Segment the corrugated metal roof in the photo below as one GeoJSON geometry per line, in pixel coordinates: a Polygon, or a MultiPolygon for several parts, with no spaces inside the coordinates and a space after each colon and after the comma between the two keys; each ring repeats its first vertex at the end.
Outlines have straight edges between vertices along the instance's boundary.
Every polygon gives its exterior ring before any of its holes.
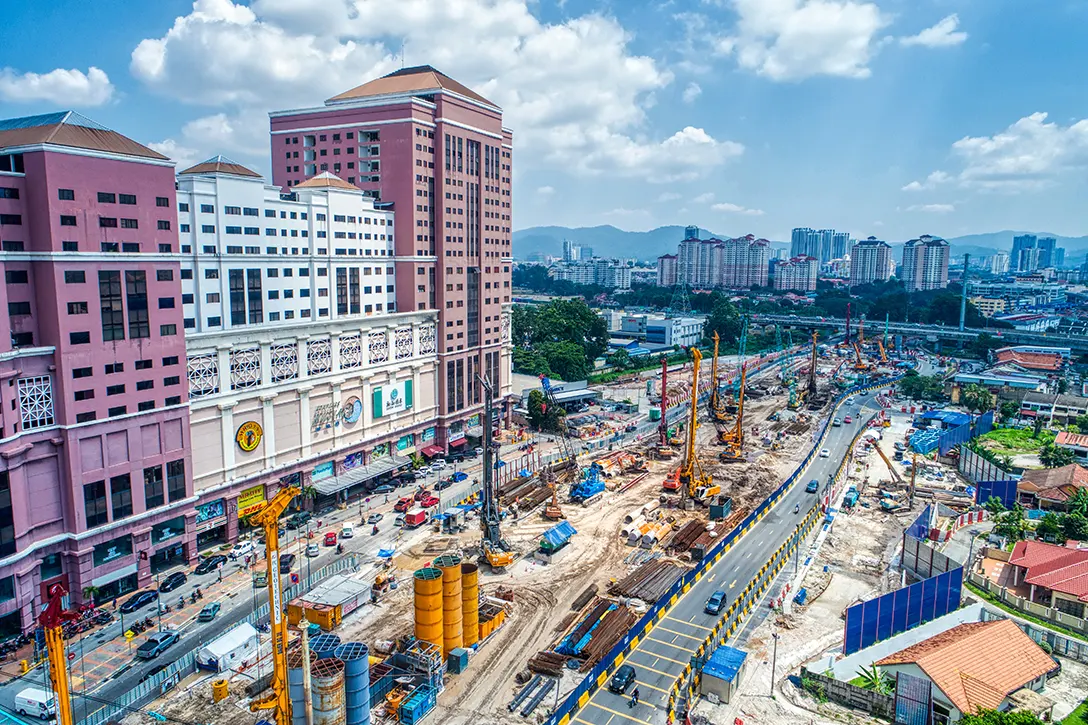
{"type": "Polygon", "coordinates": [[[567,521],[563,521],[543,533],[541,545],[552,549],[557,549],[569,541],[572,536],[577,533],[573,526],[567,521]]]}
{"type": "Polygon", "coordinates": [[[39,144],[50,144],[160,160],[169,160],[165,156],[73,111],[54,113],[0,120],[0,148],[39,144]]]}
{"type": "Polygon", "coordinates": [[[747,652],[728,646],[720,646],[711,656],[703,668],[703,675],[712,677],[729,682],[733,682],[744,663],[747,657],[747,652]]]}
{"type": "Polygon", "coordinates": [[[261,178],[260,174],[248,168],[221,155],[217,155],[180,172],[179,175],[207,174],[220,173],[248,177],[261,178]]]}
{"type": "Polygon", "coordinates": [[[493,103],[469,88],[447,76],[429,65],[404,68],[368,82],[330,98],[329,102],[341,101],[367,97],[405,93],[422,94],[443,90],[447,90],[497,108],[493,103]]]}

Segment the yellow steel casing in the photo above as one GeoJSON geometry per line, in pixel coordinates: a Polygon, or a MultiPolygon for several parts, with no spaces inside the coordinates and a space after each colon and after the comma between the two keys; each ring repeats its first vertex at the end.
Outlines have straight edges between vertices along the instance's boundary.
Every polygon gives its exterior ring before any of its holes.
{"type": "Polygon", "coordinates": [[[443,657],[448,656],[450,651],[463,646],[462,590],[461,557],[456,555],[444,555],[434,560],[434,566],[442,571],[442,585],[443,657]]]}
{"type": "Polygon", "coordinates": [[[462,563],[461,568],[463,647],[471,647],[479,641],[479,602],[478,565],[471,563],[462,563]]]}
{"type": "Polygon", "coordinates": [[[415,607],[414,632],[417,639],[442,647],[443,643],[443,592],[442,571],[431,566],[414,571],[414,603],[415,607]]]}

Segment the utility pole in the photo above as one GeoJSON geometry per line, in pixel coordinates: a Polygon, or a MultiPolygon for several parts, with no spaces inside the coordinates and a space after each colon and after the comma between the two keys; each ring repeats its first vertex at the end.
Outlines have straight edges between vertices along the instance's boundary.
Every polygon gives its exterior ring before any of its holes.
{"type": "Polygon", "coordinates": [[[970,253],[964,255],[964,268],[961,282],[962,286],[961,295],[961,302],[959,322],[959,330],[963,331],[965,327],[965,321],[967,297],[968,279],[968,274],[970,258],[970,253]]]}
{"type": "Polygon", "coordinates": [[[772,671],[770,681],[770,697],[774,699],[774,687],[776,667],[777,651],[777,645],[780,635],[776,632],[772,633],[773,642],[772,671]]]}
{"type": "Polygon", "coordinates": [[[913,510],[913,506],[915,493],[915,486],[917,466],[917,453],[914,453],[912,457],[911,475],[911,479],[909,491],[908,510],[913,510]]]}

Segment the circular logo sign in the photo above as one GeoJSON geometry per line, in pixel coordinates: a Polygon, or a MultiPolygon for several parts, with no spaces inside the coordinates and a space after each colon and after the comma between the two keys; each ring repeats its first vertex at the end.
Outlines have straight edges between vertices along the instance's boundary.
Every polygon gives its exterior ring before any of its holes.
{"type": "Polygon", "coordinates": [[[238,429],[236,435],[236,441],[240,449],[246,452],[251,452],[255,450],[260,443],[263,436],[263,430],[259,423],[252,420],[241,425],[238,429]]]}
{"type": "Polygon", "coordinates": [[[344,422],[348,424],[355,424],[361,417],[363,408],[361,400],[357,397],[351,397],[342,405],[342,414],[344,422]]]}

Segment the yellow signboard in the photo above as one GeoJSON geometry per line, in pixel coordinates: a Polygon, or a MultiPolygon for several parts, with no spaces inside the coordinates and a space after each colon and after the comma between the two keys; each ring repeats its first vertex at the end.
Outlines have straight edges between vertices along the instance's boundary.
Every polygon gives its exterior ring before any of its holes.
{"type": "Polygon", "coordinates": [[[249,421],[241,425],[236,432],[236,441],[240,449],[246,452],[251,452],[255,450],[261,442],[263,435],[263,431],[261,425],[254,421],[249,421]]]}
{"type": "Polygon", "coordinates": [[[260,484],[244,490],[240,493],[238,501],[238,510],[239,516],[245,516],[256,512],[262,509],[266,504],[264,484],[260,484]]]}

